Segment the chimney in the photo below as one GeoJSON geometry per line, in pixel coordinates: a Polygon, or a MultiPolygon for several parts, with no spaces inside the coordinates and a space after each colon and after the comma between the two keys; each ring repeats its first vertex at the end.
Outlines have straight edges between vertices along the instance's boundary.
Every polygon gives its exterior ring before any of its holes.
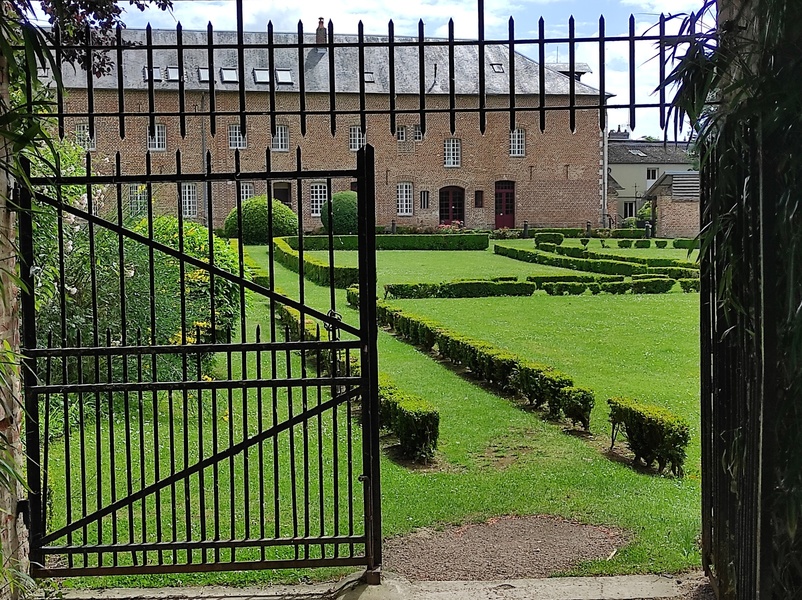
{"type": "Polygon", "coordinates": [[[326,29],[324,23],[324,18],[320,16],[318,26],[316,32],[316,44],[320,46],[326,45],[327,41],[327,34],[326,29]]]}

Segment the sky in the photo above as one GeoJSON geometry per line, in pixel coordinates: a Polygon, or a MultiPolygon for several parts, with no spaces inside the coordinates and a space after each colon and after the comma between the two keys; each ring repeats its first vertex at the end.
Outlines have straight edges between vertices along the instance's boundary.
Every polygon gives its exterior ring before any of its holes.
{"type": "MultiPolygon", "coordinates": [[[[417,35],[419,19],[424,21],[426,36],[448,37],[448,20],[453,18],[456,38],[476,38],[478,31],[478,0],[347,0],[304,0],[297,2],[282,0],[243,0],[245,29],[264,31],[271,20],[276,32],[295,32],[301,20],[307,33],[315,30],[320,16],[333,22],[335,33],[355,34],[361,20],[366,35],[386,35],[389,20],[393,20],[396,35],[417,35]]],[[[660,14],[679,15],[700,9],[703,0],[485,0],[485,39],[507,39],[509,18],[514,18],[516,39],[537,38],[538,20],[544,17],[546,38],[567,37],[569,17],[574,16],[577,37],[594,37],[599,35],[599,17],[604,14],[606,37],[622,36],[628,32],[630,14],[635,17],[635,34],[653,33],[660,14]]],[[[127,11],[123,19],[129,28],[140,28],[150,22],[154,28],[174,28],[179,21],[185,29],[205,29],[210,21],[215,29],[227,30],[236,29],[235,3],[231,0],[175,0],[172,15],[151,9],[141,12],[124,2],[127,11]]],[[[630,97],[628,43],[610,41],[606,46],[606,88],[617,97],[610,102],[627,102],[630,97]]],[[[636,98],[638,102],[657,102],[657,97],[652,94],[658,82],[658,63],[654,43],[642,42],[636,45],[636,98]]],[[[577,44],[577,61],[588,63],[593,72],[583,76],[582,82],[595,87],[599,84],[599,44],[577,44]]],[[[643,108],[638,111],[632,137],[654,136],[662,139],[657,110],[643,108]]],[[[547,61],[568,61],[567,45],[547,45],[547,61]]],[[[628,112],[611,110],[608,119],[609,128],[628,128],[628,112]]],[[[517,50],[531,57],[536,57],[537,47],[518,45],[517,50]]],[[[667,32],[676,31],[681,18],[668,21],[667,32]]],[[[681,139],[687,132],[680,132],[681,139]]]]}

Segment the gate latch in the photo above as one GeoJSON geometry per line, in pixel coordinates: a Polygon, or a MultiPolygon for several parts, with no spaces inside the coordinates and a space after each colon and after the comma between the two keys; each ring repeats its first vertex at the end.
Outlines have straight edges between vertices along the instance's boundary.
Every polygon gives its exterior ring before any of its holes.
{"type": "MultiPolygon", "coordinates": [[[[325,322],[324,327],[330,334],[330,339],[333,341],[339,340],[340,333],[339,332],[339,327],[329,322],[325,322]]],[[[342,320],[342,315],[334,310],[333,309],[328,311],[327,315],[331,318],[339,322],[343,321],[342,320]]]]}

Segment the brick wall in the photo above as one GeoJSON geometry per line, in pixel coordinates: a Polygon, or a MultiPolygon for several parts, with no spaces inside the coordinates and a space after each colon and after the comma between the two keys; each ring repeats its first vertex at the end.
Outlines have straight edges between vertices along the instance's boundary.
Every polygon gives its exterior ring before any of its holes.
{"type": "Polygon", "coordinates": [[[674,198],[670,193],[670,188],[666,186],[668,193],[664,192],[662,187],[658,190],[656,204],[656,236],[673,238],[678,237],[695,237],[699,232],[699,198],[674,198]]]}
{"type": "MultiPolygon", "coordinates": [[[[520,227],[526,219],[531,225],[582,226],[588,221],[597,226],[602,211],[599,178],[600,150],[597,110],[577,110],[577,133],[569,131],[567,111],[548,112],[546,132],[540,132],[538,112],[520,112],[517,116],[517,126],[526,132],[525,157],[510,157],[509,113],[488,113],[485,135],[480,134],[478,113],[457,114],[455,137],[461,140],[461,167],[443,167],[443,140],[451,137],[448,113],[427,114],[425,139],[413,142],[413,127],[420,122],[419,114],[398,114],[397,125],[406,128],[407,141],[399,142],[390,132],[388,115],[368,115],[366,140],[376,148],[377,223],[387,225],[394,219],[399,225],[437,225],[439,221],[439,189],[450,185],[465,189],[465,223],[471,227],[495,227],[495,181],[512,181],[515,185],[515,225],[520,227]],[[412,216],[398,216],[396,201],[397,184],[412,182],[414,206],[412,216]],[[429,208],[421,207],[421,191],[429,192],[429,208]],[[475,207],[475,191],[483,191],[483,206],[475,207]]],[[[267,114],[247,117],[247,148],[240,150],[240,170],[265,172],[267,159],[273,172],[296,169],[295,149],[300,145],[304,169],[354,169],[355,153],[349,150],[349,128],[360,124],[358,114],[337,116],[334,136],[329,115],[307,115],[306,136],[302,136],[299,115],[277,115],[276,122],[289,128],[289,152],[270,151],[270,120],[267,114]]],[[[167,151],[151,151],[151,172],[163,174],[176,172],[176,150],[180,150],[183,173],[203,173],[205,152],[211,153],[212,173],[235,170],[235,151],[229,148],[228,126],[238,123],[239,95],[222,91],[215,96],[215,134],[209,118],[193,113],[210,109],[208,94],[195,92],[185,94],[186,130],[182,139],[178,117],[156,117],[156,121],[167,126],[167,151]]],[[[125,138],[121,139],[118,119],[106,117],[96,118],[96,150],[92,153],[93,171],[113,174],[116,152],[120,150],[122,174],[145,173],[149,101],[143,91],[126,91],[125,110],[144,113],[125,118],[125,138]]],[[[205,223],[209,193],[212,199],[212,222],[218,228],[236,201],[236,187],[233,182],[216,182],[207,186],[198,183],[199,219],[205,223]]],[[[158,210],[177,214],[178,185],[169,183],[152,188],[158,210]]],[[[116,90],[94,90],[95,112],[115,112],[119,109],[116,90]]],[[[309,212],[309,191],[312,181],[305,180],[299,185],[304,229],[319,227],[319,219],[309,212]]],[[[176,93],[156,93],[156,112],[179,111],[176,93]]],[[[306,94],[306,112],[329,111],[328,94],[306,94]]],[[[359,95],[338,93],[336,108],[341,111],[359,111],[359,95]]],[[[283,111],[300,111],[299,94],[281,93],[276,107],[283,111]]],[[[85,111],[85,91],[73,90],[67,98],[66,112],[85,111]]],[[[248,110],[269,110],[269,96],[265,93],[248,93],[248,110]]],[[[367,110],[389,110],[388,96],[378,94],[366,97],[367,110]]],[[[401,111],[418,109],[418,96],[398,96],[397,109],[401,111]]],[[[447,96],[427,96],[427,110],[448,109],[447,96]]],[[[458,97],[459,108],[477,108],[476,96],[458,97]]],[[[299,195],[297,181],[289,181],[293,208],[297,210],[299,195]]],[[[536,107],[537,98],[518,97],[518,107],[536,107]]],[[[349,179],[332,182],[333,191],[351,188],[349,179]]],[[[548,97],[547,104],[567,106],[567,97],[548,97]]],[[[256,194],[265,193],[266,184],[257,177],[253,181],[256,194]]],[[[65,129],[71,133],[78,122],[87,122],[86,118],[70,118],[65,129]]],[[[487,106],[506,106],[507,98],[490,98],[487,106]]],[[[112,189],[106,204],[116,204],[116,192],[112,189]]],[[[120,195],[125,203],[128,191],[125,185],[120,195]]]]}

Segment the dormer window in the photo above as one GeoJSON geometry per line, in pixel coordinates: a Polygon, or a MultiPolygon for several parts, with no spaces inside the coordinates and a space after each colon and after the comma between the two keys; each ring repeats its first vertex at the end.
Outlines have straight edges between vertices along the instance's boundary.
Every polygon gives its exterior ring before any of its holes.
{"type": "Polygon", "coordinates": [[[276,69],[276,82],[279,84],[292,84],[293,82],[291,69],[276,69]]]}
{"type": "Polygon", "coordinates": [[[226,83],[238,83],[238,72],[236,68],[221,68],[220,71],[221,78],[221,82],[226,83]]]}
{"type": "Polygon", "coordinates": [[[254,82],[257,84],[269,84],[270,80],[270,73],[269,69],[258,68],[254,68],[253,71],[254,82]]]}
{"type": "Polygon", "coordinates": [[[181,73],[180,69],[176,66],[168,66],[166,70],[167,78],[168,81],[179,81],[181,78],[181,73]]]}
{"type": "Polygon", "coordinates": [[[494,73],[504,73],[504,66],[500,63],[491,63],[491,67],[494,73]]]}
{"type": "Polygon", "coordinates": [[[153,67],[150,71],[150,78],[149,76],[149,72],[147,67],[143,67],[143,81],[147,81],[150,79],[153,81],[162,81],[161,67],[153,67]]]}
{"type": "Polygon", "coordinates": [[[199,82],[209,82],[210,78],[209,69],[208,67],[198,67],[198,78],[199,82]]]}
{"type": "Polygon", "coordinates": [[[367,83],[375,83],[375,79],[374,72],[369,71],[365,71],[364,74],[364,81],[367,83]]]}

